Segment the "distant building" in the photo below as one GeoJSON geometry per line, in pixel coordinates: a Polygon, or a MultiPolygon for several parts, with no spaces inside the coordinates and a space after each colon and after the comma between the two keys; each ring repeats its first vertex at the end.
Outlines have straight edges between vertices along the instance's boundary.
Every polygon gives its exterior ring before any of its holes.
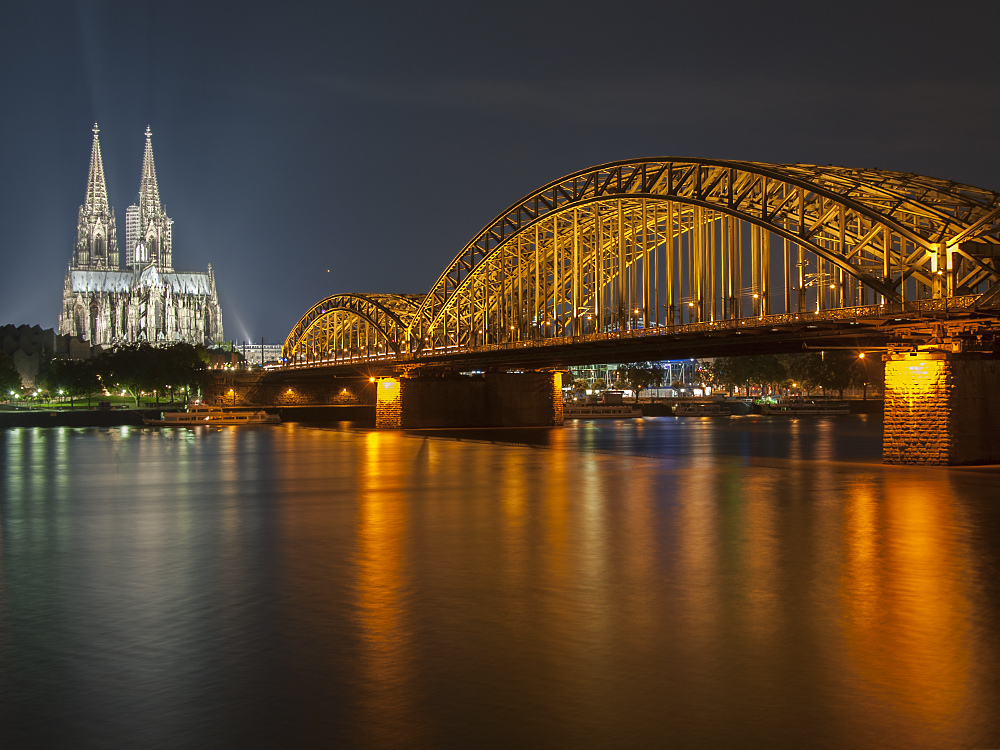
{"type": "Polygon", "coordinates": [[[100,347],[94,347],[77,337],[56,334],[53,329],[42,329],[39,325],[31,326],[26,325],[16,326],[9,324],[0,327],[0,350],[9,356],[25,385],[32,388],[37,384],[39,372],[46,362],[53,357],[75,359],[86,359],[100,352],[100,347]]]}
{"type": "Polygon", "coordinates": [[[58,325],[59,334],[80,337],[95,345],[111,345],[142,342],[155,343],[183,342],[211,346],[223,340],[222,315],[211,265],[206,272],[175,272],[172,263],[172,222],[160,202],[151,142],[151,131],[147,126],[145,148],[137,203],[127,208],[124,266],[120,267],[115,214],[108,200],[97,127],[95,123],[89,175],[85,200],[79,211],[77,241],[64,283],[63,302],[58,325]]]}
{"type": "Polygon", "coordinates": [[[260,366],[280,363],[283,345],[284,343],[272,344],[248,342],[244,342],[237,348],[242,353],[244,361],[249,365],[260,366]]]}

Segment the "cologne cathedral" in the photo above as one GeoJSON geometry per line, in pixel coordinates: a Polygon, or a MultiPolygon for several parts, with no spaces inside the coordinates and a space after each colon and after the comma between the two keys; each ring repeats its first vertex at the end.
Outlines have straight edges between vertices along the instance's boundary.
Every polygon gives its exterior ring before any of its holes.
{"type": "Polygon", "coordinates": [[[120,260],[114,211],[108,200],[97,127],[95,123],[87,191],[84,204],[79,209],[77,241],[65,282],[58,331],[61,335],[79,336],[94,345],[104,346],[139,342],[158,343],[183,342],[210,346],[223,340],[222,316],[211,265],[206,272],[176,272],[173,267],[172,224],[160,202],[151,142],[151,130],[147,127],[138,201],[126,210],[124,266],[120,266],[120,260]]]}

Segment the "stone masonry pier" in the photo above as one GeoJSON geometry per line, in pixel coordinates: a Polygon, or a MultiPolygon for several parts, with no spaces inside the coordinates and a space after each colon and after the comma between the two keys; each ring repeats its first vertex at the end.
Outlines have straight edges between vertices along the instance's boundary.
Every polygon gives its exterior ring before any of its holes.
{"type": "Polygon", "coordinates": [[[950,465],[1000,463],[1000,360],[992,356],[931,351],[886,354],[883,462],[893,464],[950,465]]]}
{"type": "Polygon", "coordinates": [[[480,377],[450,376],[444,377],[382,378],[377,381],[376,428],[490,427],[558,426],[563,424],[562,397],[562,380],[560,372],[525,372],[521,373],[487,373],[480,377]]]}

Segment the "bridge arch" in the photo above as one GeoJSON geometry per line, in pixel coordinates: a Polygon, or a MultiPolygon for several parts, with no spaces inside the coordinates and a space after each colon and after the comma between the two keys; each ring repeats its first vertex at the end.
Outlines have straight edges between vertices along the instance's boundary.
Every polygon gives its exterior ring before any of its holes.
{"type": "Polygon", "coordinates": [[[285,340],[282,350],[283,361],[287,363],[336,363],[360,358],[377,358],[398,356],[409,319],[418,308],[423,295],[369,294],[337,294],[325,298],[311,307],[297,322],[285,340]]]}
{"type": "Polygon", "coordinates": [[[435,283],[407,324],[404,347],[414,352],[595,332],[765,315],[774,310],[797,312],[970,293],[986,283],[1000,281],[996,258],[1000,243],[1000,194],[930,177],[886,171],[729,161],[667,158],[616,162],[584,170],[546,185],[509,207],[465,246],[435,283]]]}

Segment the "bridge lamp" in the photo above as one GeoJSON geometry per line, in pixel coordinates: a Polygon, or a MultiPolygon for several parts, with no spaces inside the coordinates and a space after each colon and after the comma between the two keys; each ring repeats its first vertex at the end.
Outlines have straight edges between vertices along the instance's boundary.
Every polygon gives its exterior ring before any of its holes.
{"type": "Polygon", "coordinates": [[[369,380],[369,382],[373,383],[375,382],[375,378],[374,377],[370,377],[369,380]]]}
{"type": "Polygon", "coordinates": [[[865,354],[866,353],[862,352],[858,354],[860,360],[865,358],[865,354]]]}

